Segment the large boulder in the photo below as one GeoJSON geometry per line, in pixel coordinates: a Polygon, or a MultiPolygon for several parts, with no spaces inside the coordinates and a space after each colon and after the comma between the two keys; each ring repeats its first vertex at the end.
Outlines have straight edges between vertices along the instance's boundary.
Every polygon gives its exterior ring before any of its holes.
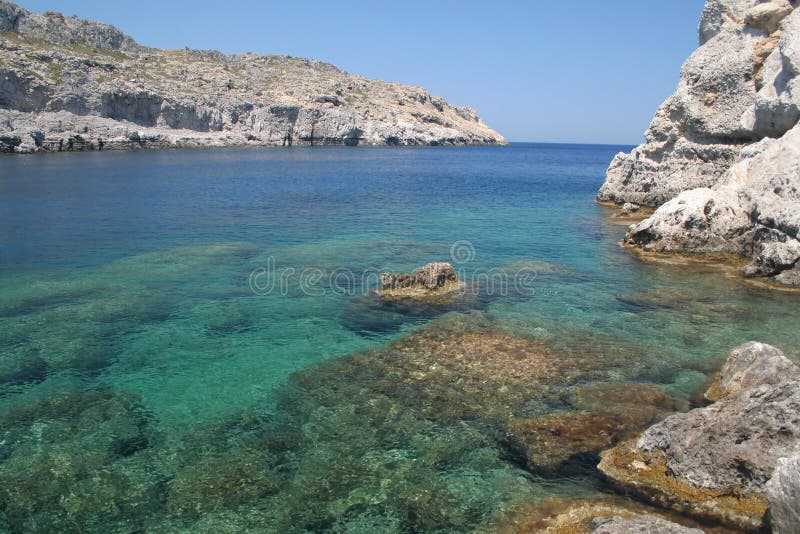
{"type": "Polygon", "coordinates": [[[710,406],[671,416],[646,430],[638,439],[625,442],[603,453],[599,468],[614,483],[659,505],[671,507],[681,512],[720,522],[736,528],[757,529],[764,525],[769,504],[765,491],[779,458],[788,457],[800,443],[800,380],[793,365],[776,349],[767,345],[751,343],[731,352],[713,396],[724,397],[710,406]]]}
{"type": "Polygon", "coordinates": [[[767,14],[750,14],[753,9],[760,9],[758,0],[708,0],[702,15],[699,32],[700,46],[683,64],[677,89],[658,109],[645,135],[645,142],[629,153],[619,153],[608,168],[606,180],[598,194],[598,199],[658,206],[689,189],[714,186],[738,159],[740,149],[759,137],[741,117],[753,110],[760,81],[753,73],[760,73],[765,57],[777,48],[779,27],[793,7],[784,0],[767,14]]]}

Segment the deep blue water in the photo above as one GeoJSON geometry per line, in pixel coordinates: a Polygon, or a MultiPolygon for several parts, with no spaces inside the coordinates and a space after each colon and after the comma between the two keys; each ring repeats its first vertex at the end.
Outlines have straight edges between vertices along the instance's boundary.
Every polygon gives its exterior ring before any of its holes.
{"type": "MultiPolygon", "coordinates": [[[[337,358],[399,340],[432,321],[479,317],[495,328],[564,352],[622,354],[631,364],[608,379],[655,383],[688,404],[731,347],[752,338],[778,345],[790,354],[800,354],[800,333],[788,327],[800,318],[799,296],[755,287],[708,267],[646,264],[618,246],[626,226],[593,200],[612,156],[626,146],[520,144],[492,148],[329,148],[64,154],[0,158],[0,411],[6,419],[0,444],[0,486],[7,488],[0,514],[0,529],[130,531],[138,529],[236,531],[252,527],[276,531],[471,531],[519,502],[599,491],[590,472],[539,477],[508,458],[485,423],[432,421],[423,411],[388,430],[353,414],[368,404],[371,416],[388,422],[390,406],[347,398],[372,387],[365,379],[335,373],[337,358]],[[501,272],[504,282],[472,301],[443,306],[381,308],[365,296],[382,270],[408,271],[431,261],[452,261],[463,278],[501,272]],[[458,441],[482,452],[455,465],[443,461],[423,469],[418,455],[458,441]],[[374,495],[389,486],[426,498],[427,508],[374,495]],[[324,396],[308,385],[332,374],[339,384],[324,396]],[[264,272],[275,285],[253,292],[253,273],[264,272]],[[523,291],[509,282],[518,271],[526,274],[523,291]],[[428,442],[431,424],[442,434],[428,442]],[[384,432],[398,432],[389,445],[384,432]],[[449,501],[437,503],[446,488],[449,501]],[[457,517],[436,510],[459,510],[457,517]]],[[[379,398],[413,412],[406,399],[383,392],[379,398]]]]}

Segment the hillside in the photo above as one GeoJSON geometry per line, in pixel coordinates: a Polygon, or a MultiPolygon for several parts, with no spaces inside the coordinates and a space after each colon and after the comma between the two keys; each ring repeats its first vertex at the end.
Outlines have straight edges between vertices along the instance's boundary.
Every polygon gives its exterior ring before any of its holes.
{"type": "Polygon", "coordinates": [[[11,152],[253,145],[268,146],[305,145],[434,145],[505,144],[503,137],[484,124],[473,109],[454,106],[421,88],[352,75],[324,62],[285,56],[249,54],[225,55],[217,51],[163,50],[142,46],[113,26],[52,13],[33,14],[12,3],[0,0],[0,151],[11,152]]]}

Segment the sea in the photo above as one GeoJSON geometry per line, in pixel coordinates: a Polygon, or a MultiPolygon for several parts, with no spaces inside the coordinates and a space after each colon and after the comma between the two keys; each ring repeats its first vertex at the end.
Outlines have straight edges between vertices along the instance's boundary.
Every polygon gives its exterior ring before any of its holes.
{"type": "Polygon", "coordinates": [[[666,415],[701,405],[704,389],[732,347],[753,339],[777,345],[797,362],[800,354],[800,294],[753,284],[718,266],[690,261],[651,261],[619,245],[630,222],[594,199],[610,160],[629,146],[515,143],[504,147],[333,147],[69,153],[0,157],[0,532],[497,532],[542,506],[604,498],[615,493],[596,471],[597,451],[666,415]],[[432,261],[449,261],[464,284],[457,292],[428,299],[381,299],[376,292],[382,272],[409,272],[432,261]],[[630,413],[631,396],[654,408],[644,419],[593,428],[594,415],[630,413]]]}

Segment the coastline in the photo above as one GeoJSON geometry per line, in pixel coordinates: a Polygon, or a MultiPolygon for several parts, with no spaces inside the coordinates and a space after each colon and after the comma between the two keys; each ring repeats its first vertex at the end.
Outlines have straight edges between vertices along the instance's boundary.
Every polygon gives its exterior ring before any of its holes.
{"type": "Polygon", "coordinates": [[[785,0],[730,2],[723,0],[707,0],[700,22],[697,49],[683,64],[677,89],[659,106],[640,146],[616,155],[606,171],[605,181],[597,194],[598,201],[652,206],[655,210],[650,216],[627,229],[624,240],[627,247],[668,254],[694,256],[739,267],[742,277],[768,280],[761,285],[772,287],[780,285],[800,287],[800,224],[796,215],[800,210],[800,175],[797,170],[800,159],[800,103],[790,89],[797,82],[796,52],[800,38],[800,10],[785,0]]]}

